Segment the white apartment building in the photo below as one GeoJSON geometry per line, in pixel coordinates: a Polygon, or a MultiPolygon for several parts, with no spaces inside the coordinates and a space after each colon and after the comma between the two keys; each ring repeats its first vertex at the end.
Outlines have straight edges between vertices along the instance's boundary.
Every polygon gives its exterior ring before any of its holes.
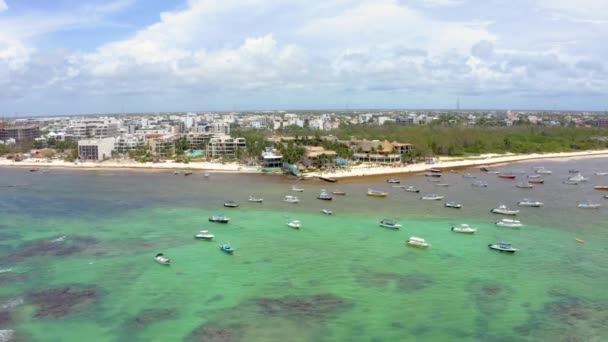
{"type": "Polygon", "coordinates": [[[80,161],[99,161],[103,160],[112,156],[112,152],[115,148],[115,138],[109,137],[110,138],[80,140],[78,143],[78,156],[80,161]]]}

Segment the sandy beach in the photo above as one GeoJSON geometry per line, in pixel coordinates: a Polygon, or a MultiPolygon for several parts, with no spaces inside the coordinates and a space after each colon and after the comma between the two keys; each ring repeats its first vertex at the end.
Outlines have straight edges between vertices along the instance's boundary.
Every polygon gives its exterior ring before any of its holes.
{"type": "MultiPolygon", "coordinates": [[[[363,164],[349,167],[329,172],[309,172],[303,174],[307,177],[318,177],[345,178],[423,172],[430,168],[445,169],[445,170],[486,165],[495,165],[523,161],[549,159],[568,159],[595,158],[608,155],[608,150],[602,150],[573,152],[517,155],[513,154],[487,154],[471,157],[438,157],[434,164],[422,163],[400,166],[388,166],[369,164],[363,164]]],[[[0,167],[24,167],[65,168],[91,170],[116,169],[175,170],[193,170],[217,172],[242,173],[262,173],[261,168],[256,166],[248,166],[235,163],[203,162],[193,162],[186,164],[169,161],[161,163],[141,163],[125,160],[115,160],[100,162],[81,162],[75,163],[55,160],[49,161],[42,159],[29,159],[21,162],[0,158],[0,167]]]]}

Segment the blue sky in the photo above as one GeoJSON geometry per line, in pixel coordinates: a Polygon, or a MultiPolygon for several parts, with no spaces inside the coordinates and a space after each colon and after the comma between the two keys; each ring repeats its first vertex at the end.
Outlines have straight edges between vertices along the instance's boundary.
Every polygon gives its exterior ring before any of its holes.
{"type": "Polygon", "coordinates": [[[608,104],[608,0],[408,0],[110,0],[0,0],[0,113],[7,116],[200,110],[391,108],[455,108],[458,96],[462,108],[606,110],[608,104]]]}

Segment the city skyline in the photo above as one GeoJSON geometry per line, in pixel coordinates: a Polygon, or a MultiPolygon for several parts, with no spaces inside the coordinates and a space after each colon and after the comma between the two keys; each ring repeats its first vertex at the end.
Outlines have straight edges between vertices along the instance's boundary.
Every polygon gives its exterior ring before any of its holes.
{"type": "Polygon", "coordinates": [[[504,109],[605,111],[608,100],[608,68],[604,59],[608,48],[598,43],[608,32],[608,5],[589,0],[573,3],[563,0],[510,1],[434,0],[396,1],[330,0],[317,5],[295,0],[288,4],[266,0],[234,1],[191,0],[171,2],[156,0],[73,1],[65,0],[53,2],[0,0],[0,88],[0,114],[11,116],[62,115],[129,112],[238,111],[285,109],[303,110],[384,108],[455,109],[459,98],[460,107],[466,109],[504,109]]]}

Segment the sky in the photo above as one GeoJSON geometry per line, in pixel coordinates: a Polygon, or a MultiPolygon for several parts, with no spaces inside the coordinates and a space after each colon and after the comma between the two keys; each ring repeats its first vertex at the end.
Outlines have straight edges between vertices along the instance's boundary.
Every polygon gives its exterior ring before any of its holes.
{"type": "Polygon", "coordinates": [[[0,116],[15,116],[102,113],[218,110],[439,108],[455,110],[458,98],[462,109],[605,110],[608,106],[608,0],[190,0],[0,0],[0,116]]]}

